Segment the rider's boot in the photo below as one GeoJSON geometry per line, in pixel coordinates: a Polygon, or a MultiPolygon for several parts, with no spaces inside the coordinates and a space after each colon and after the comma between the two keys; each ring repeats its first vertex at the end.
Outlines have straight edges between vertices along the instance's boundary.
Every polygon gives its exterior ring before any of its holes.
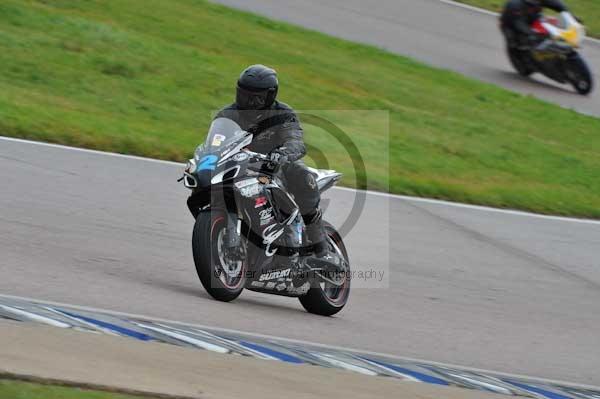
{"type": "Polygon", "coordinates": [[[317,258],[322,258],[326,256],[328,252],[327,237],[322,222],[322,212],[318,207],[312,214],[306,215],[302,215],[306,225],[307,238],[311,243],[313,248],[314,254],[317,258]]]}
{"type": "Polygon", "coordinates": [[[343,282],[343,276],[340,272],[346,269],[343,264],[344,260],[340,258],[338,254],[330,252],[326,233],[322,221],[322,213],[319,208],[309,217],[304,219],[306,224],[307,237],[313,247],[314,257],[307,258],[306,263],[310,270],[309,275],[316,277],[313,281],[316,283],[320,281],[325,280],[338,285],[343,282]]]}

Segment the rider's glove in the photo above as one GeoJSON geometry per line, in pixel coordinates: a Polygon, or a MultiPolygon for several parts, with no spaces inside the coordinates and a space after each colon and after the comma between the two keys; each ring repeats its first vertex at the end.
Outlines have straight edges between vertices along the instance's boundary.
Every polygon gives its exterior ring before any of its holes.
{"type": "Polygon", "coordinates": [[[283,164],[287,162],[288,158],[286,154],[282,151],[282,148],[277,148],[269,153],[268,155],[269,161],[275,164],[283,164]]]}

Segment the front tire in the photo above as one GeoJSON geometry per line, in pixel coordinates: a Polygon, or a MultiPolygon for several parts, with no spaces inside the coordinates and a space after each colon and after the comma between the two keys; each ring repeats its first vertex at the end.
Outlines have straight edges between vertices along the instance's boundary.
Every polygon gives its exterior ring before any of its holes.
{"type": "Polygon", "coordinates": [[[198,213],[194,227],[192,241],[193,256],[198,276],[205,290],[215,299],[220,301],[229,302],[237,298],[243,290],[245,281],[246,260],[238,264],[226,262],[223,252],[223,238],[227,223],[225,211],[212,210],[198,213]]]}
{"type": "Polygon", "coordinates": [[[582,95],[589,95],[593,89],[593,79],[592,74],[587,64],[583,58],[577,55],[568,60],[567,65],[567,75],[570,82],[578,93],[582,95]]]}
{"type": "Polygon", "coordinates": [[[298,298],[302,305],[309,313],[325,316],[331,316],[341,311],[348,301],[350,290],[350,266],[348,254],[345,246],[340,235],[331,224],[324,222],[323,223],[328,239],[330,250],[336,251],[344,257],[347,265],[346,277],[342,286],[338,287],[331,286],[326,283],[321,283],[311,287],[307,293],[298,298]]]}

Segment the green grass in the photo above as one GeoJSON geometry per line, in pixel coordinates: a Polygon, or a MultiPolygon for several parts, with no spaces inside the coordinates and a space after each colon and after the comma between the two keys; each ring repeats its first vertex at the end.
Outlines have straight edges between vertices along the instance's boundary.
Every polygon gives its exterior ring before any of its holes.
{"type": "MultiPolygon", "coordinates": [[[[583,19],[590,36],[600,37],[600,2],[597,0],[563,0],[565,3],[574,14],[583,19]]],[[[454,0],[456,1],[499,12],[502,10],[506,1],[504,0],[454,0]]]]}
{"type": "MultiPolygon", "coordinates": [[[[0,134],[175,160],[185,160],[204,137],[212,112],[233,99],[235,80],[243,66],[261,62],[275,67],[280,72],[281,99],[301,110],[387,110],[390,124],[377,113],[326,114],[347,131],[367,161],[369,187],[400,193],[557,214],[600,217],[600,120],[421,64],[375,48],[351,43],[198,0],[1,0],[0,5],[0,134]]],[[[328,147],[329,139],[313,126],[307,127],[307,142],[325,151],[331,166],[348,174],[345,184],[353,185],[352,165],[340,146],[328,147]]]]}
{"type": "Polygon", "coordinates": [[[104,392],[75,388],[71,388],[49,385],[43,385],[31,383],[12,380],[0,380],[0,398],[5,399],[140,399],[140,396],[134,396],[104,392]]]}

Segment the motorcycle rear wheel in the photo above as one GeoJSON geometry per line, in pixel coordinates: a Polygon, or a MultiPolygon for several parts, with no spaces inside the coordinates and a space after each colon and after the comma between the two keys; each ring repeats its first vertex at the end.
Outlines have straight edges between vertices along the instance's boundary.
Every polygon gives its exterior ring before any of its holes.
{"type": "Polygon", "coordinates": [[[227,225],[225,212],[215,209],[210,211],[200,212],[197,216],[193,231],[192,242],[193,257],[197,273],[204,288],[213,298],[220,301],[229,302],[237,298],[243,292],[245,280],[246,262],[241,260],[239,264],[227,261],[224,255],[223,241],[224,233],[227,225]]]}
{"type": "Polygon", "coordinates": [[[508,47],[507,50],[508,56],[512,66],[521,76],[525,77],[529,76],[536,71],[528,65],[524,58],[526,56],[526,52],[512,47],[508,47]]]}
{"type": "Polygon", "coordinates": [[[346,277],[341,287],[334,287],[325,283],[318,284],[310,288],[308,293],[298,298],[302,305],[309,313],[325,316],[331,316],[341,311],[348,301],[350,290],[350,266],[348,254],[346,248],[340,235],[330,223],[323,222],[330,246],[330,250],[337,250],[344,258],[347,264],[346,277]]]}

